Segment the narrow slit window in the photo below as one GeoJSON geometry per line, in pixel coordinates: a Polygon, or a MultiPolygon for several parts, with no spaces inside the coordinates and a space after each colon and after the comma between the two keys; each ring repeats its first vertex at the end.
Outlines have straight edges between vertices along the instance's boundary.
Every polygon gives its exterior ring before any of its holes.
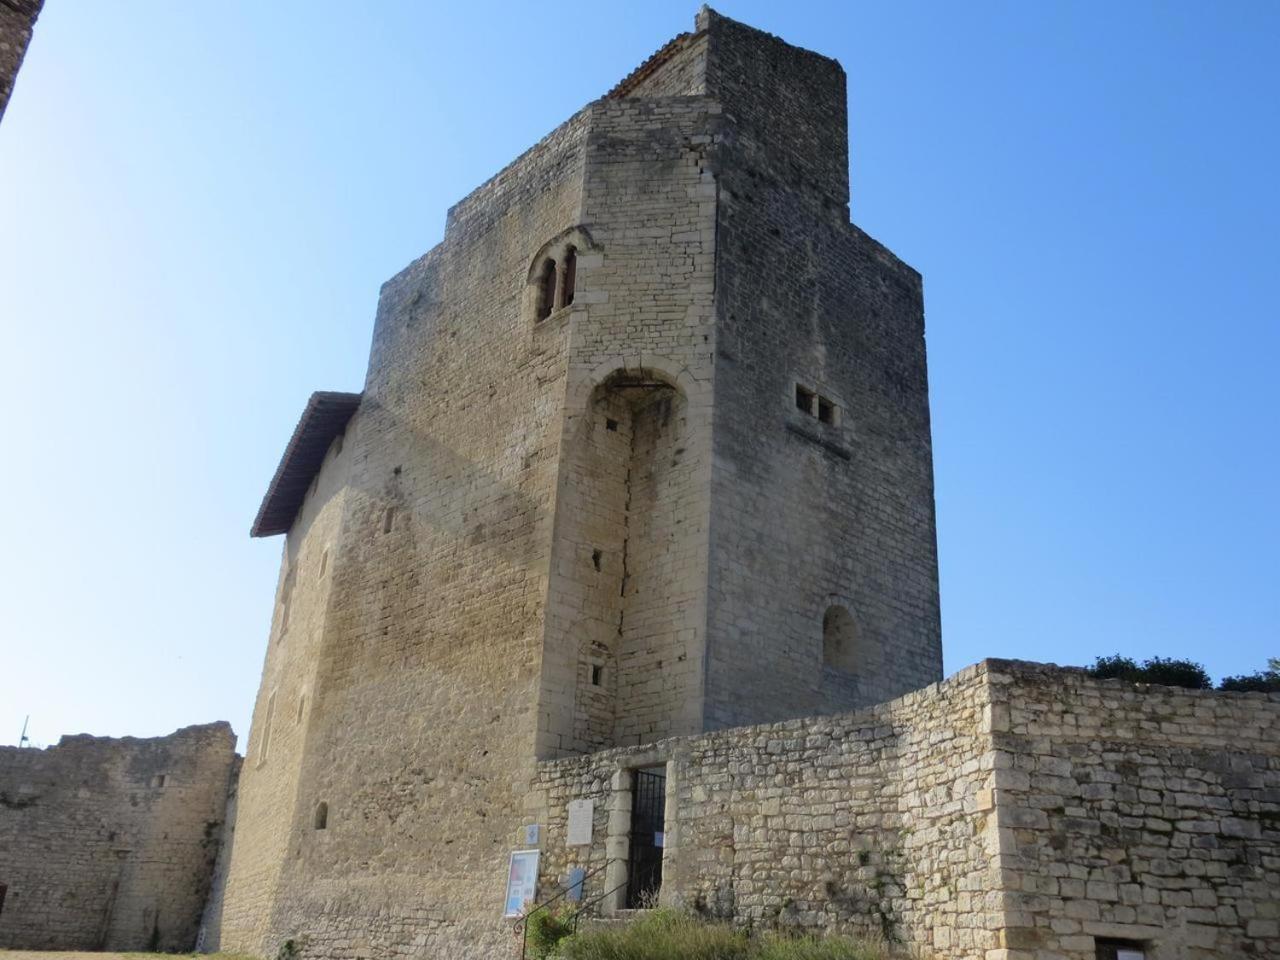
{"type": "Polygon", "coordinates": [[[388,507],[385,512],[383,527],[383,534],[391,532],[395,514],[395,507],[388,507]]]}
{"type": "Polygon", "coordinates": [[[603,666],[598,664],[593,664],[591,667],[591,684],[598,687],[603,685],[603,666]]]}
{"type": "Polygon", "coordinates": [[[327,802],[322,801],[317,805],[314,820],[314,828],[317,830],[324,830],[327,828],[328,808],[327,802]]]}
{"type": "Polygon", "coordinates": [[[570,306],[573,302],[576,283],[576,248],[570,246],[565,253],[564,264],[564,272],[563,293],[561,306],[570,306]]]}
{"type": "Polygon", "coordinates": [[[272,724],[276,701],[276,693],[272,692],[268,700],[264,721],[262,738],[258,757],[257,766],[261,767],[268,760],[272,731],[272,724]]]}
{"type": "Polygon", "coordinates": [[[536,319],[540,321],[548,318],[554,309],[557,278],[557,266],[555,261],[548,259],[544,264],[539,284],[539,298],[536,319]]]}

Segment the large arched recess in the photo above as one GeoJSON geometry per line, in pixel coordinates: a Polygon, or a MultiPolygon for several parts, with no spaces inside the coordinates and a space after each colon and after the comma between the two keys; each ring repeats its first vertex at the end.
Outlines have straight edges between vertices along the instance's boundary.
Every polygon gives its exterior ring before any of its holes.
{"type": "MultiPolygon", "coordinates": [[[[553,724],[561,730],[554,752],[575,752],[646,742],[691,729],[690,707],[701,695],[701,646],[704,630],[705,538],[703,472],[690,438],[690,378],[655,365],[615,366],[581,382],[568,398],[570,414],[564,439],[549,601],[548,646],[564,648],[559,677],[543,676],[551,687],[548,705],[554,709],[557,698],[573,712],[570,722],[553,724]],[[561,643],[556,619],[560,611],[571,612],[575,622],[561,643]]],[[[544,658],[544,671],[557,658],[544,658]]]]}

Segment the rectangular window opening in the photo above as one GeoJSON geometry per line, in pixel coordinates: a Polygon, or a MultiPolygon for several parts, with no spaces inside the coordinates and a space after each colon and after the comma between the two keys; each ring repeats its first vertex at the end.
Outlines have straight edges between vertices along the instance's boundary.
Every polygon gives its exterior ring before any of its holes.
{"type": "Polygon", "coordinates": [[[836,408],[834,403],[829,399],[825,397],[819,396],[817,400],[817,414],[818,418],[822,423],[834,425],[836,418],[836,408]]]}
{"type": "Polygon", "coordinates": [[[798,409],[808,414],[813,415],[813,406],[816,394],[812,391],[797,383],[795,390],[795,404],[798,409]]]}
{"type": "Polygon", "coordinates": [[[602,665],[596,664],[591,665],[591,684],[594,686],[602,686],[603,678],[603,669],[602,665]]]}
{"type": "Polygon", "coordinates": [[[1145,960],[1149,957],[1147,944],[1141,941],[1105,938],[1097,938],[1095,942],[1096,954],[1096,960],[1145,960]]]}
{"type": "Polygon", "coordinates": [[[388,507],[385,513],[383,527],[383,533],[390,533],[392,528],[395,514],[395,507],[388,507]]]}
{"type": "Polygon", "coordinates": [[[619,424],[617,420],[610,418],[606,418],[606,429],[612,432],[616,432],[619,424]]]}

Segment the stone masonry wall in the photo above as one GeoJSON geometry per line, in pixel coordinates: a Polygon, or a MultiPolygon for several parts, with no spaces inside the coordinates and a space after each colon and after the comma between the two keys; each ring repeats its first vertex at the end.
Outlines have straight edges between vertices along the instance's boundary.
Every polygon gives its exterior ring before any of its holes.
{"type": "Polygon", "coordinates": [[[342,455],[352,457],[330,561],[332,581],[313,663],[316,675],[295,792],[282,800],[256,786],[275,759],[258,769],[251,748],[240,790],[237,833],[226,897],[223,948],[273,955],[285,938],[305,937],[315,955],[341,957],[437,954],[465,943],[480,954],[509,933],[494,917],[500,905],[506,854],[534,753],[537,677],[565,379],[567,324],[556,317],[536,325],[525,309],[530,261],[545,243],[580,221],[584,116],[563,125],[449,212],[444,242],[384,285],[364,394],[342,455]],[[248,843],[248,829],[262,821],[283,839],[248,843]],[[273,892],[244,878],[276,869],[273,892]],[[328,808],[324,829],[316,828],[320,804],[328,808]]]}
{"type": "Polygon", "coordinates": [[[554,756],[623,743],[644,742],[701,729],[710,461],[710,340],[712,332],[715,190],[705,161],[720,108],[703,97],[603,100],[591,106],[582,218],[599,251],[583,261],[571,323],[561,471],[542,671],[539,756],[554,756]],[[609,738],[587,737],[588,717],[604,707],[584,703],[594,651],[599,651],[614,720],[609,738]]]}
{"type": "Polygon", "coordinates": [[[668,772],[662,899],[744,924],[844,931],[888,938],[938,960],[1093,960],[1098,937],[1142,943],[1150,960],[1200,960],[1275,956],[1280,892],[1280,696],[1187,691],[1090,680],[1082,671],[1008,661],[987,661],[928,688],[860,713],[736,729],[540,764],[527,811],[529,822],[542,824],[542,898],[563,887],[573,867],[592,869],[615,857],[619,862],[586,882],[588,900],[626,876],[631,770],[663,764],[668,772]],[[578,799],[594,800],[592,843],[567,846],[567,804],[578,799]]]}
{"type": "Polygon", "coordinates": [[[7,0],[0,4],[0,121],[2,119],[14,86],[19,69],[32,36],[33,29],[43,5],[43,0],[7,0]]]}
{"type": "MultiPolygon", "coordinates": [[[[541,896],[551,896],[575,866],[590,870],[628,853],[630,770],[664,764],[668,775],[662,901],[759,928],[838,931],[903,942],[938,958],[970,958],[994,945],[997,831],[987,811],[995,762],[989,742],[985,671],[975,666],[946,681],[866,712],[748,727],[540,764],[529,804],[530,821],[544,824],[541,896]],[[575,799],[594,800],[593,839],[589,847],[566,846],[567,806],[575,799]]],[[[606,892],[627,874],[617,865],[587,882],[587,899],[606,892]]]]}
{"type": "Polygon", "coordinates": [[[1003,960],[1090,959],[1095,936],[1146,942],[1150,959],[1171,960],[1280,956],[1280,695],[1222,693],[1089,680],[1081,671],[1003,664],[992,670],[993,736],[1003,761],[996,775],[1002,856],[1009,887],[1003,960]]]}
{"type": "Polygon", "coordinates": [[[706,726],[713,728],[876,704],[939,679],[942,670],[930,431],[920,275],[847,222],[848,187],[845,79],[837,63],[710,12],[709,91],[726,102],[726,124],[714,157],[719,188],[713,501],[706,726]],[[823,663],[823,616],[832,606],[847,608],[857,628],[851,668],[823,663]],[[798,386],[832,402],[828,422],[797,407],[798,386]]]}
{"type": "Polygon", "coordinates": [[[237,809],[251,811],[248,816],[238,814],[234,832],[228,832],[229,848],[224,855],[228,877],[234,877],[234,894],[223,897],[211,938],[236,942],[252,942],[266,935],[270,910],[278,895],[299,800],[301,769],[315,709],[319,660],[339,554],[347,485],[359,433],[359,423],[351,422],[344,436],[334,440],[283,544],[280,573],[260,685],[245,756],[237,786],[237,809]]]}
{"type": "Polygon", "coordinates": [[[235,737],[226,722],[185,728],[166,737],[147,739],[68,736],[47,750],[0,747],[0,883],[7,887],[0,919],[0,948],[41,949],[190,950],[194,944],[221,837],[228,782],[233,769],[235,737]]]}

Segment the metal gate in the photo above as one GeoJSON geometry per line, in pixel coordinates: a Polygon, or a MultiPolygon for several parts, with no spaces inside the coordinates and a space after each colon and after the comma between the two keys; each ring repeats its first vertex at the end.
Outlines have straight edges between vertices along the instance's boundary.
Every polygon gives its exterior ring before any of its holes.
{"type": "Polygon", "coordinates": [[[635,770],[634,775],[626,904],[627,910],[654,906],[661,883],[663,850],[665,843],[665,767],[635,770]]]}

